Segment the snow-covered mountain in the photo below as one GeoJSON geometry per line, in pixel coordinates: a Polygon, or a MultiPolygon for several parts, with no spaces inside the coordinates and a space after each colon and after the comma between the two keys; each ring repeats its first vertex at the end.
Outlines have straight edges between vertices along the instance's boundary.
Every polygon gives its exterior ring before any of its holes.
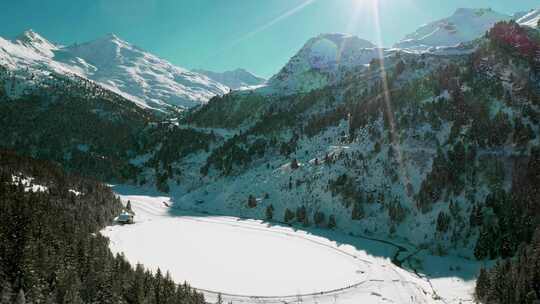
{"type": "Polygon", "coordinates": [[[359,66],[368,64],[372,59],[377,58],[380,54],[380,50],[372,43],[354,36],[343,34],[323,34],[309,40],[295,56],[281,69],[279,73],[272,77],[269,81],[270,86],[286,91],[308,91],[326,85],[335,75],[340,69],[348,69],[359,66]]]}
{"type": "Polygon", "coordinates": [[[266,82],[266,79],[255,75],[248,71],[244,69],[239,68],[234,70],[222,72],[222,73],[201,69],[195,69],[192,71],[205,75],[211,79],[225,85],[234,90],[249,87],[261,85],[266,82]]]}
{"type": "Polygon", "coordinates": [[[538,25],[539,20],[540,22],[540,8],[534,10],[532,10],[517,20],[517,22],[521,25],[536,28],[538,25]]]}
{"type": "Polygon", "coordinates": [[[115,92],[133,101],[142,107],[166,112],[173,106],[182,109],[190,108],[208,101],[211,97],[228,92],[228,87],[210,79],[206,76],[176,66],[123,40],[112,34],[100,39],[86,43],[69,46],[58,46],[29,29],[12,41],[0,38],[0,64],[11,70],[27,70],[39,75],[52,71],[59,73],[72,73],[90,79],[115,92]]]}
{"type": "Polygon", "coordinates": [[[511,16],[497,12],[491,9],[475,9],[461,8],[456,10],[452,16],[424,25],[414,32],[408,35],[399,42],[394,45],[395,48],[415,50],[418,51],[425,51],[431,48],[439,48],[450,47],[479,38],[497,22],[511,19],[511,16]]]}
{"type": "Polygon", "coordinates": [[[15,43],[21,46],[29,48],[45,56],[50,57],[54,57],[54,51],[58,51],[58,47],[55,45],[31,30],[29,30],[22,33],[15,39],[15,43]]]}

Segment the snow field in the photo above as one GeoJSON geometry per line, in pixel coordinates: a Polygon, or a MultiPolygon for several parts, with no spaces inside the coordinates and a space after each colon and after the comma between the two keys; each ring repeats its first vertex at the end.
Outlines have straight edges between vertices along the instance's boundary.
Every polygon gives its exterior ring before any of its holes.
{"type": "MultiPolygon", "coordinates": [[[[209,302],[215,301],[218,293],[222,294],[225,302],[244,303],[343,303],[440,303],[428,281],[395,266],[386,258],[376,256],[348,244],[339,244],[327,238],[284,226],[272,226],[260,221],[240,219],[233,217],[196,214],[170,208],[171,200],[167,197],[139,195],[121,195],[123,202],[130,200],[136,214],[135,225],[111,226],[104,229],[101,233],[111,239],[110,248],[115,253],[123,252],[132,264],[139,262],[153,270],[159,268],[164,272],[168,271],[178,284],[186,281],[204,293],[209,302]]],[[[390,246],[369,241],[371,252],[387,252],[394,249],[390,246]]]]}

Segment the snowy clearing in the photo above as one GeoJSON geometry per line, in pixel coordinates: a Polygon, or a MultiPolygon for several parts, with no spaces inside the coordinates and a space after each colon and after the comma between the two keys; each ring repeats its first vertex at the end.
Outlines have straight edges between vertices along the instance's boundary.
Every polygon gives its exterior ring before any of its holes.
{"type": "MultiPolygon", "coordinates": [[[[448,277],[429,280],[395,266],[389,259],[396,250],[393,246],[375,241],[361,240],[330,231],[323,231],[319,234],[312,230],[303,231],[280,225],[271,225],[261,221],[193,213],[174,209],[170,198],[156,195],[120,195],[125,204],[129,199],[136,214],[134,225],[116,225],[105,228],[101,233],[111,239],[110,248],[115,253],[123,252],[132,264],[139,262],[154,270],[161,268],[163,272],[169,271],[177,283],[187,282],[204,293],[209,302],[214,302],[220,292],[226,302],[241,303],[332,303],[463,303],[472,302],[471,292],[474,281],[448,277]]],[[[447,266],[449,262],[442,258],[422,257],[431,261],[431,266],[441,264],[447,266]]]]}

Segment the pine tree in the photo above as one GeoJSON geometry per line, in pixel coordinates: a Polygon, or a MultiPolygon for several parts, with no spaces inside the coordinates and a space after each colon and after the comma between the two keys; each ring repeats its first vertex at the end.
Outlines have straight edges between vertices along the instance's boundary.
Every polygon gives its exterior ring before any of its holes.
{"type": "Polygon", "coordinates": [[[82,288],[81,284],[78,278],[76,278],[65,293],[63,298],[63,302],[61,303],[68,304],[83,304],[83,301],[80,295],[80,291],[82,288]]]}
{"type": "Polygon", "coordinates": [[[320,211],[316,211],[314,215],[314,221],[315,225],[320,226],[322,226],[324,223],[326,219],[324,212],[320,211]]]}
{"type": "Polygon", "coordinates": [[[352,213],[351,214],[351,218],[354,220],[359,220],[363,218],[365,214],[364,209],[360,202],[356,201],[355,201],[353,205],[352,213]]]}
{"type": "Polygon", "coordinates": [[[295,170],[299,168],[299,165],[297,160],[295,159],[293,159],[290,166],[291,166],[291,169],[295,170]]]}
{"type": "Polygon", "coordinates": [[[304,223],[307,216],[306,215],[306,210],[305,206],[300,206],[302,207],[298,207],[296,211],[296,218],[298,222],[300,222],[304,223]]]}
{"type": "Polygon", "coordinates": [[[130,303],[143,303],[145,294],[144,285],[145,275],[144,268],[141,264],[137,264],[136,266],[134,275],[131,281],[128,289],[127,298],[130,303]]]}
{"type": "Polygon", "coordinates": [[[447,232],[449,228],[451,217],[443,211],[441,211],[438,216],[437,221],[437,231],[442,232],[447,232]]]}
{"type": "Polygon", "coordinates": [[[329,216],[328,223],[327,227],[330,229],[332,229],[336,227],[336,220],[334,215],[333,214],[329,216]]]}
{"type": "Polygon", "coordinates": [[[266,219],[268,220],[272,220],[273,218],[273,216],[274,208],[272,204],[270,205],[266,208],[266,219]]]}
{"type": "Polygon", "coordinates": [[[482,301],[485,299],[490,288],[489,277],[489,273],[483,268],[481,268],[480,271],[476,284],[475,292],[477,300],[482,301]]]}
{"type": "Polygon", "coordinates": [[[256,198],[252,195],[250,194],[248,198],[248,204],[247,204],[249,208],[253,208],[257,207],[257,202],[256,198]]]}
{"type": "Polygon", "coordinates": [[[130,213],[134,213],[132,209],[131,202],[129,199],[126,205],[126,210],[130,213]]]}
{"type": "Polygon", "coordinates": [[[288,223],[293,220],[295,216],[293,212],[287,208],[285,211],[284,217],[284,221],[287,223],[288,223]]]}

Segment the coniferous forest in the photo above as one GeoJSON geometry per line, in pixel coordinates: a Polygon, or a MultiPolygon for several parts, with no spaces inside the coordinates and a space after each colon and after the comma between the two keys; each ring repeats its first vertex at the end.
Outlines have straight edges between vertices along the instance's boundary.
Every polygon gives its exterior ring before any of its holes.
{"type": "Polygon", "coordinates": [[[133,269],[123,256],[113,256],[108,247],[108,240],[99,233],[100,229],[109,224],[121,208],[120,202],[108,187],[100,183],[70,175],[66,175],[60,167],[45,161],[34,160],[3,151],[0,155],[0,240],[0,303],[71,303],[153,303],[157,304],[204,303],[204,297],[185,284],[177,286],[168,275],[160,271],[150,272],[140,264],[133,269]],[[33,177],[32,184],[46,187],[47,191],[32,191],[24,181],[27,176],[33,177]]]}

